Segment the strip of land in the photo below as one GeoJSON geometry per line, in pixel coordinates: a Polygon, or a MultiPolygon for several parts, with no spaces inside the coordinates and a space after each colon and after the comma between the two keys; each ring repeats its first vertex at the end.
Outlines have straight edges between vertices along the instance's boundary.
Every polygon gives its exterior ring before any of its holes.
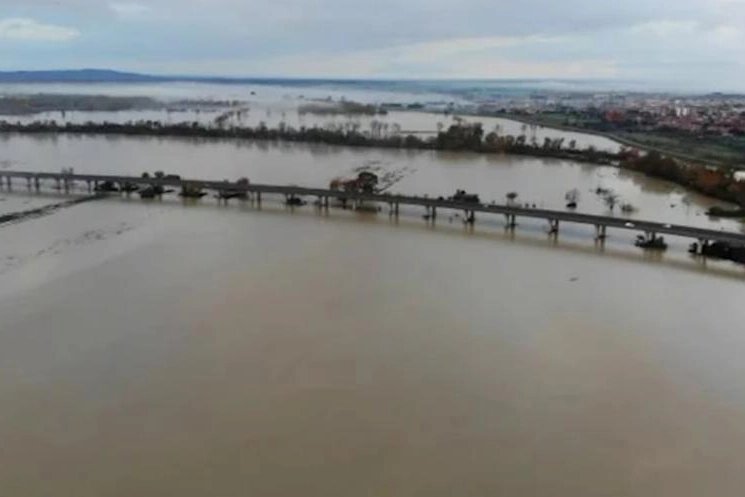
{"type": "Polygon", "coordinates": [[[58,203],[24,211],[14,212],[0,215],[0,225],[19,222],[26,220],[37,218],[50,215],[62,209],[99,199],[106,196],[102,194],[96,194],[80,198],[77,198],[58,203]]]}

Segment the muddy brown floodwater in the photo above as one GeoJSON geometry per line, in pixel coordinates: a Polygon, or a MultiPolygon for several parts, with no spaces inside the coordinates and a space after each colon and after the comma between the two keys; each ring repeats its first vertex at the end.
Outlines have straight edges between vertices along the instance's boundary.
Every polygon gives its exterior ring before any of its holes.
{"type": "MultiPolygon", "coordinates": [[[[630,246],[634,233],[613,232],[605,247],[597,247],[582,227],[569,228],[551,243],[541,223],[524,221],[511,236],[497,219],[480,221],[472,231],[446,216],[430,227],[415,208],[396,221],[385,215],[332,211],[327,215],[265,201],[260,211],[249,203],[220,206],[211,198],[197,206],[170,198],[158,203],[115,197],[56,211],[50,215],[0,228],[0,495],[27,497],[66,496],[422,496],[740,496],[745,485],[745,337],[744,276],[741,266],[688,257],[683,240],[673,240],[670,252],[654,258],[630,246]]],[[[248,176],[255,181],[316,185],[365,165],[403,176],[393,190],[440,195],[464,188],[498,200],[513,189],[527,200],[560,207],[567,188],[581,189],[580,210],[605,212],[591,189],[603,184],[640,208],[637,217],[740,230],[736,221],[712,222],[700,214],[710,203],[669,185],[607,168],[536,159],[302,147],[265,147],[177,140],[12,137],[3,141],[2,154],[29,169],[137,173],[155,169],[216,179],[248,176]]],[[[28,196],[37,203],[57,203],[58,196],[31,196],[17,189],[0,195],[16,205],[28,196]]]]}

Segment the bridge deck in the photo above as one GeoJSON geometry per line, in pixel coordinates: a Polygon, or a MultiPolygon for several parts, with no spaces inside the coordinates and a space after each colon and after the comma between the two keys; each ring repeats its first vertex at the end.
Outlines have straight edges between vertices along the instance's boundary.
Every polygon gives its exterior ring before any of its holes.
{"type": "Polygon", "coordinates": [[[198,180],[170,178],[145,178],[133,176],[52,173],[44,172],[12,171],[0,171],[0,186],[4,180],[13,178],[31,181],[49,179],[64,182],[106,182],[179,187],[188,185],[209,190],[248,193],[259,193],[304,196],[312,196],[323,198],[343,196],[352,201],[369,201],[385,203],[392,205],[409,205],[521,217],[545,219],[551,221],[566,222],[627,230],[670,235],[710,241],[720,241],[738,244],[745,244],[745,234],[657,222],[555,210],[526,208],[517,206],[470,203],[461,203],[441,198],[403,195],[350,193],[320,188],[259,184],[240,185],[223,181],[198,180]]]}

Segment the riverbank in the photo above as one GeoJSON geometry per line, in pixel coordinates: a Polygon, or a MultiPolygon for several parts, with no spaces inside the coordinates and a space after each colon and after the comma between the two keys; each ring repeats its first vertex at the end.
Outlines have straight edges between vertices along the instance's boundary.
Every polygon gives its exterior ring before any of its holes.
{"type": "Polygon", "coordinates": [[[728,161],[707,157],[706,158],[683,153],[669,148],[655,146],[614,133],[606,132],[593,129],[568,125],[548,120],[543,120],[534,116],[519,115],[508,113],[497,113],[486,115],[468,115],[473,118],[484,117],[497,117],[517,122],[531,126],[539,126],[544,128],[576,133],[581,133],[608,139],[627,147],[633,147],[648,152],[655,152],[683,161],[689,162],[695,165],[700,165],[704,163],[729,170],[733,169],[733,164],[728,161]]]}

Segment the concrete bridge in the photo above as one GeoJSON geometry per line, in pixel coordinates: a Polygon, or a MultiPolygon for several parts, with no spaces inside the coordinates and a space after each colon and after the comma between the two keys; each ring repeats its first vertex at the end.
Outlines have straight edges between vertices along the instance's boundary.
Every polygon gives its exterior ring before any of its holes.
{"type": "Polygon", "coordinates": [[[607,228],[642,232],[649,241],[661,234],[677,236],[697,240],[700,246],[716,241],[745,246],[745,234],[649,221],[625,219],[608,216],[585,214],[570,211],[528,208],[518,206],[460,202],[450,199],[419,196],[395,195],[379,193],[344,192],[322,188],[260,184],[242,184],[224,181],[194,180],[176,177],[146,178],[134,176],[77,174],[0,170],[0,187],[25,187],[29,190],[41,191],[43,181],[55,181],[57,189],[68,192],[74,189],[75,185],[85,184],[90,192],[105,182],[122,185],[154,186],[203,189],[220,193],[252,195],[255,200],[260,203],[264,194],[284,195],[288,198],[316,197],[321,208],[329,208],[330,198],[344,198],[347,203],[377,202],[389,205],[391,215],[398,216],[400,205],[425,207],[428,217],[435,219],[439,209],[463,211],[467,220],[474,223],[477,213],[505,216],[507,228],[515,228],[517,218],[534,218],[548,221],[550,232],[557,234],[561,222],[595,226],[597,238],[605,239],[607,228]]]}

